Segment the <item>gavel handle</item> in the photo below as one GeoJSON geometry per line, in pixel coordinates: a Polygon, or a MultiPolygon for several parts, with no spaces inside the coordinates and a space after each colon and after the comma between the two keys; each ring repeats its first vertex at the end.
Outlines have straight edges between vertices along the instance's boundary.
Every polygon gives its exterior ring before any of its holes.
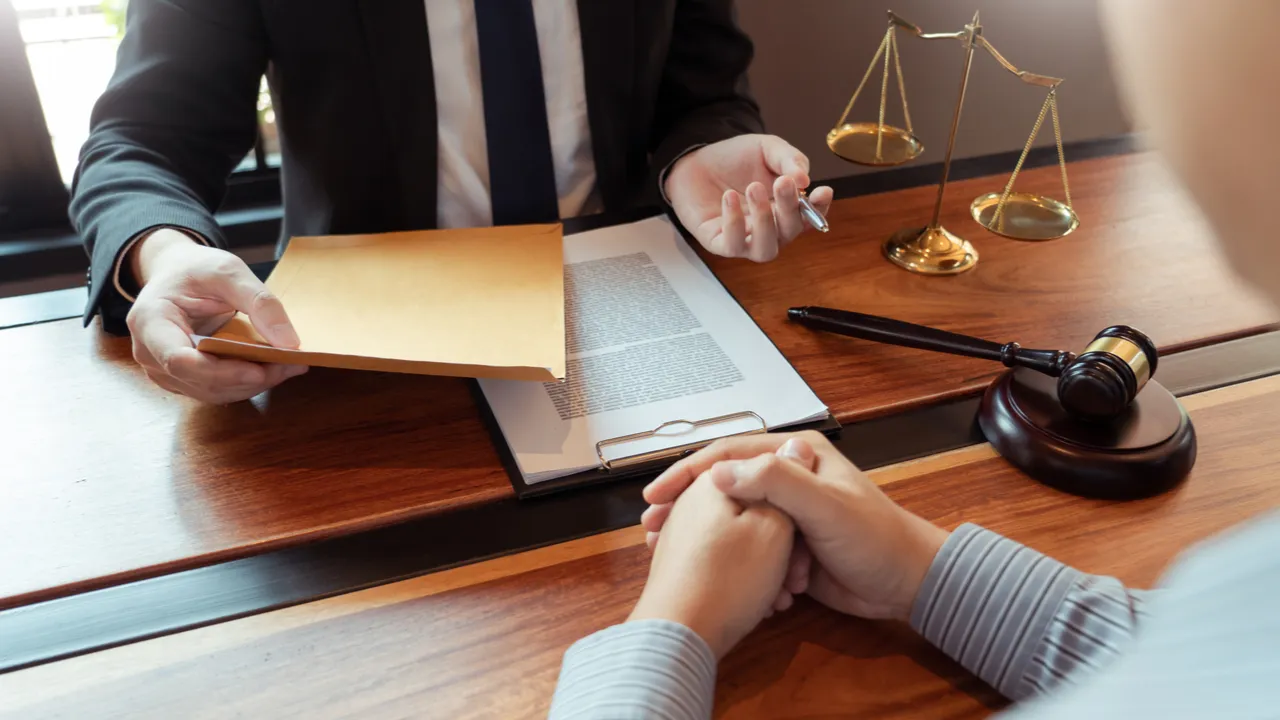
{"type": "Polygon", "coordinates": [[[1022,349],[1015,341],[1003,344],[897,320],[855,312],[818,307],[799,307],[789,309],[788,315],[791,320],[805,326],[834,333],[882,343],[996,361],[1008,367],[1025,367],[1056,378],[1075,357],[1072,353],[1062,351],[1022,349]]]}

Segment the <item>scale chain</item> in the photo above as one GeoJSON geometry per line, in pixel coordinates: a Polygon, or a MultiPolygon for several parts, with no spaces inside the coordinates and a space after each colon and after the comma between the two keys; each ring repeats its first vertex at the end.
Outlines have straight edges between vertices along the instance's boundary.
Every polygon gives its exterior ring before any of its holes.
{"type": "Polygon", "coordinates": [[[862,79],[846,107],[837,125],[838,126],[845,124],[854,105],[865,85],[875,68],[876,64],[880,57],[881,53],[885,51],[891,35],[892,27],[886,33],[878,49],[862,79]]]}
{"type": "Polygon", "coordinates": [[[882,145],[889,73],[890,59],[894,45],[894,26],[890,25],[887,31],[885,40],[881,44],[887,46],[884,59],[884,65],[880,98],[877,131],[876,160],[882,160],[882,145]]]}
{"type": "Polygon", "coordinates": [[[914,132],[908,106],[903,75],[900,64],[898,49],[896,41],[896,33],[891,37],[890,48],[893,54],[894,63],[902,102],[906,128],[909,134],[914,135],[914,132]]]}
{"type": "MultiPolygon", "coordinates": [[[[1008,198],[1011,193],[1018,175],[1031,149],[1046,116],[1055,99],[1056,89],[1050,91],[1042,107],[1028,139],[1003,192],[997,206],[991,223],[1001,231],[1004,230],[1004,216],[1003,211],[1008,198]]],[[[1058,133],[1060,157],[1063,157],[1061,153],[1060,133],[1058,133]]],[[[1062,167],[1065,180],[1065,162],[1062,167]]],[[[1057,126],[1055,122],[1055,131],[1057,126]]]]}
{"type": "Polygon", "coordinates": [[[1052,101],[1050,105],[1061,174],[1067,207],[1070,211],[1073,209],[1067,176],[1067,172],[1063,142],[1059,124],[1058,109],[1056,101],[1056,90],[1050,93],[1050,97],[1052,101]]]}

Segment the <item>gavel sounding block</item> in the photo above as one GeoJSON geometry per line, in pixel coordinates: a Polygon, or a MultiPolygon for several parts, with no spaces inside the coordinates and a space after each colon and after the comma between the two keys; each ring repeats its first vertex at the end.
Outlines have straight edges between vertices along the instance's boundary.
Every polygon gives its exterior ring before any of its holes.
{"type": "Polygon", "coordinates": [[[977,420],[988,441],[1008,461],[1038,481],[1078,496],[1111,499],[1133,499],[1151,496],[1174,487],[1189,474],[1196,456],[1195,432],[1188,415],[1169,391],[1153,380],[1147,383],[1124,414],[1109,422],[1087,422],[1070,416],[1058,400],[1056,379],[1025,369],[1015,369],[1002,374],[985,393],[977,420]]]}

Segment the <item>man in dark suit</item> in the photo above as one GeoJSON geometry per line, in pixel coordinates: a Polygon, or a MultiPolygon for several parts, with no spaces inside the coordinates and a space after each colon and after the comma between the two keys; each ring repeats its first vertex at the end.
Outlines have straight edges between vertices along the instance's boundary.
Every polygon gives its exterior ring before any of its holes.
{"type": "MultiPolygon", "coordinates": [[[[211,213],[220,203],[230,171],[252,146],[256,131],[255,99],[264,72],[271,86],[280,129],[285,210],[281,248],[289,237],[538,222],[664,200],[682,225],[712,253],[767,261],[803,229],[798,194],[809,182],[805,155],[777,137],[764,135],[760,113],[745,85],[753,45],[735,24],[731,0],[132,0],[115,76],[96,106],[74,185],[71,212],[91,257],[90,299],[85,318],[127,319],[136,358],[153,381],[167,389],[211,402],[244,400],[307,369],[216,358],[194,350],[189,335],[210,332],[240,310],[272,344],[294,348],[300,343],[284,308],[238,258],[230,254],[211,213]]],[[[809,197],[825,213],[831,190],[819,187],[809,197]]]]}

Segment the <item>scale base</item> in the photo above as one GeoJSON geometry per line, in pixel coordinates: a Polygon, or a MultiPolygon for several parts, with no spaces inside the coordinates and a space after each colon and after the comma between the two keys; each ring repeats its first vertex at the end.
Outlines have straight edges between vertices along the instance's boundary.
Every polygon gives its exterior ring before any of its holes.
{"type": "Polygon", "coordinates": [[[1171,393],[1153,380],[1147,383],[1125,414],[1108,423],[1083,422],[1068,415],[1057,399],[1056,380],[1026,369],[1015,369],[1002,374],[987,390],[978,412],[978,423],[993,448],[1009,462],[1033,478],[1049,486],[1079,496],[1104,499],[1135,499],[1153,496],[1176,486],[1189,474],[1196,457],[1196,435],[1189,417],[1171,393]]]}
{"type": "Polygon", "coordinates": [[[1079,218],[1072,209],[1060,201],[1037,194],[1014,192],[1007,197],[999,222],[993,222],[1002,192],[984,194],[973,201],[970,213],[978,223],[990,231],[1001,236],[1019,240],[1038,241],[1057,239],[1069,234],[1079,226],[1079,218]]]}
{"type": "Polygon", "coordinates": [[[903,164],[917,158],[924,150],[924,146],[916,136],[907,130],[889,125],[881,125],[875,122],[845,123],[833,129],[827,135],[827,145],[834,154],[853,163],[872,166],[891,166],[903,164]]]}
{"type": "Polygon", "coordinates": [[[905,229],[894,234],[883,246],[884,255],[891,262],[909,271],[929,275],[945,275],[962,273],[973,268],[978,260],[978,252],[969,242],[940,227],[934,227],[905,229]]]}

